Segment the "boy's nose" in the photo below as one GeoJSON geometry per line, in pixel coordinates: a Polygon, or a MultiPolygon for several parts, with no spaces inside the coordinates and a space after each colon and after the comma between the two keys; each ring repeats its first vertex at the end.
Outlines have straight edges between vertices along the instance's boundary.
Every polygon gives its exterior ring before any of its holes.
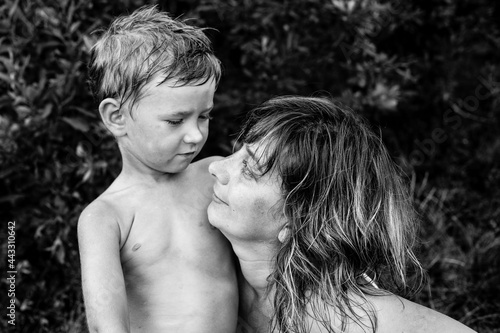
{"type": "Polygon", "coordinates": [[[229,179],[229,175],[226,169],[226,164],[227,158],[221,160],[210,163],[209,168],[209,173],[216,178],[218,182],[224,185],[226,185],[227,184],[229,179]]]}
{"type": "Polygon", "coordinates": [[[189,129],[184,136],[184,142],[192,144],[197,144],[203,141],[204,136],[202,131],[199,127],[198,125],[194,125],[189,128],[189,129]]]}

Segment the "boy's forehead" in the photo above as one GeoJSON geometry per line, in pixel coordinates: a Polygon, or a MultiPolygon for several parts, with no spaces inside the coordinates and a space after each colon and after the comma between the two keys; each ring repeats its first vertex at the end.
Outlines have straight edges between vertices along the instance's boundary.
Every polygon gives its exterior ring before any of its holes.
{"type": "Polygon", "coordinates": [[[208,111],[213,107],[213,99],[215,91],[215,84],[213,80],[210,81],[190,84],[176,84],[176,81],[169,80],[162,83],[160,79],[156,78],[145,86],[142,92],[142,97],[138,100],[137,107],[150,107],[159,108],[164,111],[186,112],[201,111],[199,112],[208,111]]]}
{"type": "Polygon", "coordinates": [[[171,78],[165,81],[163,76],[157,76],[146,84],[142,90],[141,95],[145,98],[165,93],[165,89],[174,92],[179,92],[178,88],[181,88],[180,90],[184,90],[182,88],[200,88],[200,90],[207,90],[207,93],[213,94],[216,89],[215,80],[213,77],[207,80],[205,79],[186,83],[175,78],[171,78]]]}
{"type": "Polygon", "coordinates": [[[187,82],[178,77],[170,78],[166,79],[165,75],[156,74],[142,89],[144,94],[146,94],[152,89],[160,87],[178,88],[183,87],[196,87],[205,85],[209,85],[213,84],[216,89],[215,81],[215,77],[213,76],[209,78],[203,78],[187,82]]]}
{"type": "Polygon", "coordinates": [[[208,82],[213,81],[215,84],[215,77],[213,76],[209,77],[205,77],[190,81],[183,80],[183,77],[173,77],[169,78],[164,74],[156,74],[153,78],[148,85],[155,86],[166,85],[173,88],[177,87],[190,86],[200,86],[208,82]]]}

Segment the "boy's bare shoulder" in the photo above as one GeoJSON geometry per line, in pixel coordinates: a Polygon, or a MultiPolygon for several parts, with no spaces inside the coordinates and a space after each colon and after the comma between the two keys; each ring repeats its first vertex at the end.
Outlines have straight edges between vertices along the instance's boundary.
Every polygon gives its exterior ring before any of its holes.
{"type": "Polygon", "coordinates": [[[85,208],[82,212],[79,218],[78,223],[78,232],[79,234],[89,228],[96,229],[103,229],[108,228],[119,227],[119,214],[116,206],[109,201],[100,197],[98,197],[85,208]]]}
{"type": "Polygon", "coordinates": [[[96,223],[101,222],[109,224],[112,223],[121,223],[121,221],[126,220],[129,215],[133,215],[133,211],[134,203],[140,200],[139,198],[146,193],[148,189],[144,186],[137,184],[129,184],[121,179],[117,178],[109,187],[83,210],[80,216],[79,223],[96,223]]]}
{"type": "Polygon", "coordinates": [[[211,156],[206,158],[205,158],[191,164],[193,167],[198,168],[204,169],[208,170],[208,165],[209,167],[210,163],[224,159],[224,157],[220,156],[211,156]]]}
{"type": "Polygon", "coordinates": [[[114,237],[116,236],[122,242],[124,233],[126,233],[128,228],[128,221],[132,219],[128,217],[133,215],[133,209],[134,195],[141,191],[136,188],[132,191],[125,190],[117,190],[112,184],[108,189],[86,207],[82,212],[79,218],[78,225],[78,236],[93,235],[97,233],[104,233],[114,237]]]}
{"type": "Polygon", "coordinates": [[[200,160],[191,164],[190,166],[191,170],[191,174],[193,175],[193,178],[195,178],[199,181],[205,180],[212,184],[213,180],[208,170],[209,165],[213,162],[216,161],[223,159],[223,157],[219,156],[212,156],[200,160]]]}
{"type": "Polygon", "coordinates": [[[82,212],[80,216],[79,221],[83,221],[92,220],[103,217],[107,218],[113,216],[115,216],[117,212],[115,207],[112,203],[105,199],[98,197],[88,205],[82,212]]]}

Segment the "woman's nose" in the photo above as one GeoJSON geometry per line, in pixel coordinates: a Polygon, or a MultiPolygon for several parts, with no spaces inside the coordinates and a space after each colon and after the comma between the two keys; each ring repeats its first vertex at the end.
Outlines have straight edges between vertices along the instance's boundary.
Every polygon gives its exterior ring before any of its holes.
{"type": "Polygon", "coordinates": [[[229,175],[227,171],[227,162],[228,158],[212,162],[209,166],[209,173],[216,178],[218,182],[224,185],[228,183],[229,179],[229,175]]]}

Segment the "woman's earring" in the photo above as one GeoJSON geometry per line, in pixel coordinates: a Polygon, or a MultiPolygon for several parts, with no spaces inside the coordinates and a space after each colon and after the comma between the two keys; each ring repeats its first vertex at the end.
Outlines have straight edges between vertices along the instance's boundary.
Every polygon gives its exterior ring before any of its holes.
{"type": "Polygon", "coordinates": [[[284,226],[280,231],[278,235],[278,239],[280,243],[283,243],[288,239],[290,230],[288,226],[284,226]]]}

